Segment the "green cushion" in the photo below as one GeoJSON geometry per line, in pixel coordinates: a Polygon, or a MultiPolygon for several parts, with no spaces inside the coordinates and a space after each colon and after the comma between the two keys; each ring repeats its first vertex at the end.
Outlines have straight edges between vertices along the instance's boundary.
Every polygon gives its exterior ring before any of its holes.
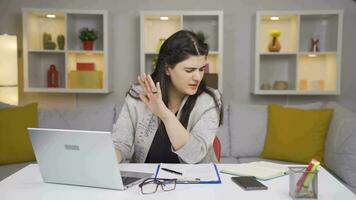
{"type": "Polygon", "coordinates": [[[37,103],[35,103],[20,107],[8,108],[0,109],[0,164],[6,164],[20,162],[31,161],[35,160],[35,156],[32,147],[28,133],[27,128],[32,127],[38,127],[37,107],[37,103]]]}

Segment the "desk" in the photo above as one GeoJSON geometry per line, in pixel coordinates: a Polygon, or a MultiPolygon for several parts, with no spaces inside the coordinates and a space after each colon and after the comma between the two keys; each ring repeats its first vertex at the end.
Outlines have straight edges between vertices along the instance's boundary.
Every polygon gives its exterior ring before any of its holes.
{"type": "MultiPolygon", "coordinates": [[[[182,200],[195,199],[213,200],[214,199],[269,199],[278,200],[291,199],[289,196],[289,177],[285,176],[267,181],[262,182],[270,188],[263,191],[245,191],[230,181],[230,175],[225,174],[221,174],[222,184],[177,185],[176,190],[167,192],[159,190],[155,194],[147,195],[142,195],[138,186],[134,186],[125,191],[120,191],[96,188],[44,183],[42,180],[39,169],[37,164],[31,164],[14,174],[0,182],[0,200],[86,200],[103,199],[107,200],[146,199],[153,199],[157,200],[161,199],[170,200],[178,199],[182,200]]],[[[319,200],[330,199],[340,199],[345,200],[352,199],[356,199],[356,196],[335,178],[324,169],[320,167],[319,178],[319,200]]],[[[122,170],[126,170],[146,172],[154,172],[156,168],[156,164],[123,164],[119,166],[122,170]]],[[[218,168],[224,166],[233,166],[233,164],[219,164],[218,168]]]]}

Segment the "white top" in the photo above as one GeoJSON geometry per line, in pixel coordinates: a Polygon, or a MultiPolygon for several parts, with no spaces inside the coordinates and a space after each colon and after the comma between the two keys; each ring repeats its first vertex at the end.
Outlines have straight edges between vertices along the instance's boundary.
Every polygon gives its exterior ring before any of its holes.
{"type": "MultiPolygon", "coordinates": [[[[279,200],[291,199],[289,196],[289,177],[285,176],[267,181],[262,181],[270,189],[258,191],[245,191],[230,180],[231,175],[221,174],[222,184],[179,184],[174,191],[164,192],[159,187],[157,193],[150,195],[142,195],[137,184],[125,191],[120,191],[96,188],[84,187],[44,183],[41,178],[38,165],[33,164],[28,166],[0,182],[0,199],[3,200],[61,200],[92,200],[96,199],[114,200],[137,199],[176,200],[200,199],[207,200],[224,199],[228,200],[245,199],[268,199],[279,200]]],[[[356,199],[355,195],[334,177],[320,166],[318,177],[318,186],[319,200],[332,199],[338,199],[347,200],[356,199]]],[[[157,164],[121,164],[119,169],[126,170],[133,170],[143,172],[155,172],[157,164]]],[[[217,164],[218,168],[225,167],[234,166],[234,164],[217,164]]]]}

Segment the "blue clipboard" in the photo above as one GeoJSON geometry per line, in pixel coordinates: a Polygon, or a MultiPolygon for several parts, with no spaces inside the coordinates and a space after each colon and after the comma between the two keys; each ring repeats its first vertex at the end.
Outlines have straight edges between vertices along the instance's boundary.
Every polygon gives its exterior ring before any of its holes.
{"type": "MultiPolygon", "coordinates": [[[[222,183],[221,178],[219,172],[215,163],[211,163],[213,164],[217,177],[217,180],[211,180],[207,181],[201,180],[179,180],[178,178],[177,183],[178,184],[220,184],[222,183]]],[[[161,167],[160,163],[157,167],[155,175],[155,177],[156,179],[160,170],[160,165],[161,167]]]]}

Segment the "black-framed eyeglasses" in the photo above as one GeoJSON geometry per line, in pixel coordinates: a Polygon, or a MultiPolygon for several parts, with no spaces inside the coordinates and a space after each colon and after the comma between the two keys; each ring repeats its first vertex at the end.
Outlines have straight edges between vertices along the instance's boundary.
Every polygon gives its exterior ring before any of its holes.
{"type": "Polygon", "coordinates": [[[141,193],[144,194],[152,194],[156,192],[158,188],[158,186],[161,186],[162,190],[165,191],[171,191],[175,189],[176,187],[176,185],[177,179],[173,179],[155,178],[148,178],[143,181],[143,182],[139,184],[139,186],[141,189],[141,193]]]}

